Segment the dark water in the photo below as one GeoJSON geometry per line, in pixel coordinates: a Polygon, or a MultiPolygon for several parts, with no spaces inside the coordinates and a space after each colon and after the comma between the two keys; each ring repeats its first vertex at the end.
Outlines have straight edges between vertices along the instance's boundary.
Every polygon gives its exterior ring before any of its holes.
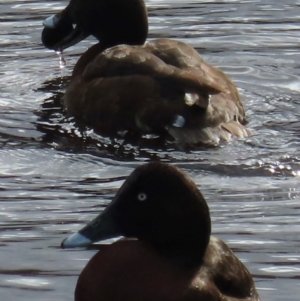
{"type": "Polygon", "coordinates": [[[299,67],[300,1],[255,0],[233,1],[189,1],[149,0],[150,37],[171,37],[191,43],[208,61],[221,68],[231,76],[240,90],[254,136],[245,140],[237,140],[214,149],[183,152],[171,146],[161,148],[127,143],[97,136],[90,130],[78,129],[71,120],[65,120],[59,103],[71,71],[80,53],[93,43],[92,38],[65,52],[67,68],[60,68],[58,58],[53,52],[45,50],[40,42],[41,22],[48,15],[58,11],[66,5],[67,1],[15,0],[1,0],[0,5],[0,241],[0,299],[8,301],[51,300],[73,300],[73,293],[78,274],[95,251],[84,250],[61,250],[59,246],[62,239],[71,232],[77,230],[107,204],[130,171],[137,165],[154,158],[174,163],[184,169],[196,182],[207,198],[211,211],[214,233],[228,243],[253,274],[262,300],[279,301],[299,301],[300,255],[300,192],[299,187],[300,165],[300,124],[299,67]]]}

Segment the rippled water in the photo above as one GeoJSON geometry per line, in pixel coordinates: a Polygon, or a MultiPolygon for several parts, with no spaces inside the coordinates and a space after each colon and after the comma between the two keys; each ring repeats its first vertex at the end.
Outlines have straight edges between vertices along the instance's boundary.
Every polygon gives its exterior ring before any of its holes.
{"type": "Polygon", "coordinates": [[[80,55],[95,40],[89,39],[66,51],[67,68],[60,69],[58,58],[53,52],[44,49],[40,42],[41,22],[47,16],[62,9],[67,1],[13,0],[0,0],[0,178],[0,299],[8,301],[25,300],[73,300],[73,293],[78,274],[95,251],[89,250],[60,250],[60,241],[71,232],[77,230],[107,204],[130,171],[140,163],[156,158],[179,165],[194,179],[207,198],[211,211],[214,233],[228,243],[253,274],[262,300],[299,300],[300,255],[299,231],[300,199],[299,183],[300,167],[299,163],[300,129],[299,63],[300,1],[251,0],[237,1],[206,1],[148,0],[150,27],[150,37],[171,37],[191,43],[211,63],[221,68],[231,76],[240,90],[254,136],[245,140],[236,140],[217,148],[183,152],[171,146],[160,147],[143,144],[132,144],[96,136],[92,131],[77,128],[70,120],[65,120],[60,102],[72,68],[80,55]]]}

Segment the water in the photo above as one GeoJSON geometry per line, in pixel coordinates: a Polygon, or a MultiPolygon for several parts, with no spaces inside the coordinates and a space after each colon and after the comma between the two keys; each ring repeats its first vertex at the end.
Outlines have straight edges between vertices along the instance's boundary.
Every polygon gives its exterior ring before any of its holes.
{"type": "Polygon", "coordinates": [[[60,69],[58,56],[41,45],[42,20],[49,15],[59,11],[66,5],[67,1],[13,0],[1,0],[0,5],[0,76],[0,259],[0,299],[8,301],[26,300],[72,300],[78,275],[95,250],[60,250],[60,242],[70,233],[77,230],[104,208],[133,168],[149,159],[158,159],[178,165],[192,177],[207,198],[211,211],[214,234],[224,239],[247,266],[253,275],[262,300],[298,301],[300,266],[300,193],[299,189],[300,161],[300,130],[299,61],[300,1],[251,0],[237,1],[204,1],[148,0],[150,27],[150,37],[172,37],[190,43],[211,63],[221,68],[230,75],[239,88],[254,135],[246,140],[236,140],[217,148],[183,152],[171,146],[161,147],[147,144],[129,143],[97,136],[91,130],[76,127],[73,121],[64,118],[60,102],[71,71],[80,54],[95,41],[91,38],[64,52],[66,67],[60,69]]]}

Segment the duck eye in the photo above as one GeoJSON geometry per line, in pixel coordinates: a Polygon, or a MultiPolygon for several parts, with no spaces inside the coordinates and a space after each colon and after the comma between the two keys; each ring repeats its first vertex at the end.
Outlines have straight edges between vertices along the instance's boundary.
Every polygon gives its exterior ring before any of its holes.
{"type": "Polygon", "coordinates": [[[137,197],[139,201],[145,201],[147,199],[147,195],[144,193],[139,193],[137,197]]]}

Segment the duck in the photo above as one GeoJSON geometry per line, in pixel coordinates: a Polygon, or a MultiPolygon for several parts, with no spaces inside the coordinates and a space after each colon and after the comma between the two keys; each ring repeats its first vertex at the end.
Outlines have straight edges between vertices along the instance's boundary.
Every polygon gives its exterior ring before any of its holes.
{"type": "Polygon", "coordinates": [[[130,135],[140,137],[158,137],[183,145],[218,145],[223,141],[229,141],[234,137],[247,138],[252,132],[246,128],[247,121],[244,108],[237,89],[227,75],[219,69],[205,62],[198,52],[191,46],[181,41],[165,38],[158,38],[146,42],[148,34],[148,22],[147,9],[144,0],[71,0],[66,8],[57,14],[49,17],[43,23],[42,42],[48,48],[57,51],[62,51],[91,35],[99,41],[80,57],[73,70],[70,82],[62,99],[68,115],[91,127],[97,132],[107,135],[130,135]]]}
{"type": "Polygon", "coordinates": [[[207,202],[194,182],[181,170],[175,166],[160,162],[151,162],[139,166],[130,174],[107,207],[96,217],[79,231],[64,239],[61,244],[62,248],[88,247],[97,242],[99,250],[89,261],[79,276],[75,291],[75,301],[119,301],[123,300],[144,301],[260,301],[254,282],[248,270],[223,241],[211,235],[211,220],[207,202]],[[119,237],[117,241],[105,245],[100,242],[119,237]]]}

